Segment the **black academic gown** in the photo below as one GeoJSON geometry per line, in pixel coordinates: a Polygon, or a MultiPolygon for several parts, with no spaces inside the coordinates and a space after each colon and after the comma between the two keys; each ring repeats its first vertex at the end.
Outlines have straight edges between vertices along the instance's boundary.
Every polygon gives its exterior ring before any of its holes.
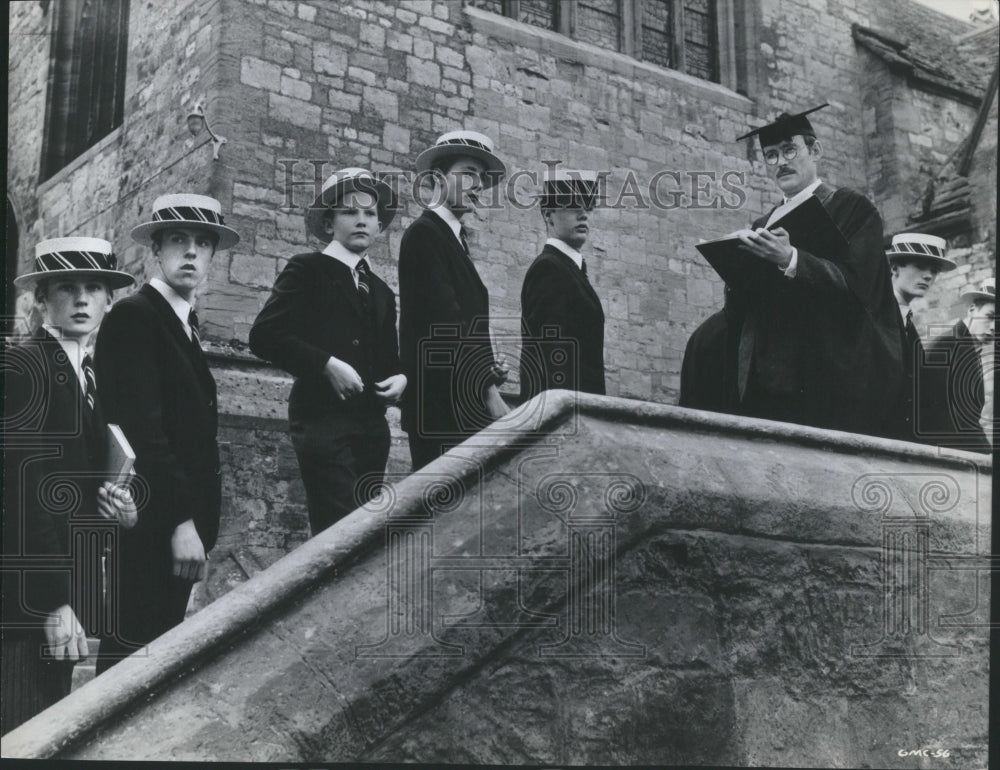
{"type": "Polygon", "coordinates": [[[520,366],[521,400],[527,400],[543,390],[560,388],[602,395],[606,394],[604,359],[604,331],[605,317],[601,303],[588,278],[569,256],[547,243],[527,271],[521,291],[522,319],[522,348],[520,366]]]}
{"type": "MultiPolygon", "coordinates": [[[[884,255],[882,219],[870,201],[852,190],[819,185],[815,193],[847,241],[848,248],[843,254],[816,248],[811,252],[799,248],[796,277],[778,282],[773,290],[754,295],[734,289],[727,293],[727,304],[742,309],[736,367],[741,384],[739,412],[748,415],[852,432],[897,437],[903,432],[898,424],[898,395],[902,386],[903,368],[897,304],[892,290],[890,271],[884,255]]],[[[766,225],[767,215],[752,223],[754,228],[766,225]]]]}

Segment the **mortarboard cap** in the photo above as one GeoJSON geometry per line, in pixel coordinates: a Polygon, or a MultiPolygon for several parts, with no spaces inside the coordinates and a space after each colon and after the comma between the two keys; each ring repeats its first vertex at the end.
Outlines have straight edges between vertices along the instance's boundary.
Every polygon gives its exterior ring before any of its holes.
{"type": "Polygon", "coordinates": [[[762,147],[773,145],[790,138],[795,135],[816,136],[814,129],[806,116],[811,113],[828,106],[828,102],[797,114],[781,113],[773,122],[755,129],[737,138],[737,141],[757,136],[762,147]]]}

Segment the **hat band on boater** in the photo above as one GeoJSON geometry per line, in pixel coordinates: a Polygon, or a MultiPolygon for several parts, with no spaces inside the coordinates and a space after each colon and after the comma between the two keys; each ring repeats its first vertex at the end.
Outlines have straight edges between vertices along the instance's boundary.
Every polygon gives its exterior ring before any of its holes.
{"type": "Polygon", "coordinates": [[[889,256],[896,254],[923,255],[936,258],[944,258],[944,250],[932,244],[916,242],[894,242],[890,247],[887,253],[889,256]]]}
{"type": "Polygon", "coordinates": [[[488,146],[481,142],[467,138],[453,138],[440,141],[434,146],[438,147],[442,147],[450,145],[461,145],[476,148],[491,153],[493,152],[488,146]]]}
{"type": "Polygon", "coordinates": [[[38,256],[35,261],[36,272],[48,272],[66,270],[117,270],[117,260],[115,255],[96,252],[74,251],[67,251],[63,252],[52,252],[38,256]]]}
{"type": "Polygon", "coordinates": [[[203,222],[207,224],[224,225],[224,219],[222,215],[211,210],[193,207],[164,207],[153,212],[152,221],[157,222],[169,222],[173,221],[184,222],[203,222]]]}

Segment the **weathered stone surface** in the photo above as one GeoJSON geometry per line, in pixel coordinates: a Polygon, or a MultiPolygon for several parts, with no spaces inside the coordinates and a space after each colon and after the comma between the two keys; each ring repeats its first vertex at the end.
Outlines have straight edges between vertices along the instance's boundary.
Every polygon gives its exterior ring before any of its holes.
{"type": "MultiPolygon", "coordinates": [[[[236,588],[151,645],[148,657],[127,660],[4,740],[4,752],[95,759],[209,759],[248,761],[340,761],[913,767],[896,752],[925,744],[951,749],[951,766],[977,766],[985,762],[988,665],[985,596],[976,593],[976,568],[985,567],[980,544],[989,541],[989,465],[962,453],[940,453],[899,443],[606,398],[549,393],[415,475],[393,477],[391,494],[370,504],[236,588]],[[915,613],[905,634],[883,618],[886,569],[915,613]],[[902,531],[927,535],[927,550],[887,547],[887,536],[902,531]],[[411,565],[413,581],[395,582],[386,562],[411,565]],[[35,732],[44,720],[73,727],[42,736],[35,732]],[[911,559],[909,577],[892,570],[901,558],[911,559]]],[[[265,566],[252,549],[233,552],[231,574],[265,566]]],[[[240,481],[250,499],[259,496],[250,477],[240,481]]],[[[254,507],[251,521],[270,515],[254,507]]]]}

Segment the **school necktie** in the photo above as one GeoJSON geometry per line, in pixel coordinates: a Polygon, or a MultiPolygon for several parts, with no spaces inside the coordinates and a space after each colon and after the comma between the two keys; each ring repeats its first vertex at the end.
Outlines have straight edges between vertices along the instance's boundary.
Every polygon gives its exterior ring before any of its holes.
{"type": "Polygon", "coordinates": [[[91,412],[94,410],[96,401],[96,380],[95,371],[93,367],[93,360],[89,354],[83,358],[82,365],[82,369],[85,381],[85,398],[88,406],[91,412]]]}
{"type": "Polygon", "coordinates": [[[356,269],[358,276],[358,280],[357,289],[363,305],[366,309],[368,307],[371,291],[371,271],[366,259],[362,258],[357,264],[356,269]]]}
{"type": "Polygon", "coordinates": [[[194,345],[200,349],[201,345],[199,325],[198,317],[194,308],[191,308],[188,318],[188,323],[191,330],[191,340],[194,345]]]}
{"type": "Polygon", "coordinates": [[[459,232],[459,238],[465,254],[467,257],[471,258],[465,230],[464,226],[461,226],[459,232]]]}
{"type": "Polygon", "coordinates": [[[913,318],[912,310],[908,310],[905,321],[905,349],[903,352],[904,363],[907,369],[908,376],[912,376],[916,353],[917,344],[919,344],[920,338],[914,323],[913,318]]]}

